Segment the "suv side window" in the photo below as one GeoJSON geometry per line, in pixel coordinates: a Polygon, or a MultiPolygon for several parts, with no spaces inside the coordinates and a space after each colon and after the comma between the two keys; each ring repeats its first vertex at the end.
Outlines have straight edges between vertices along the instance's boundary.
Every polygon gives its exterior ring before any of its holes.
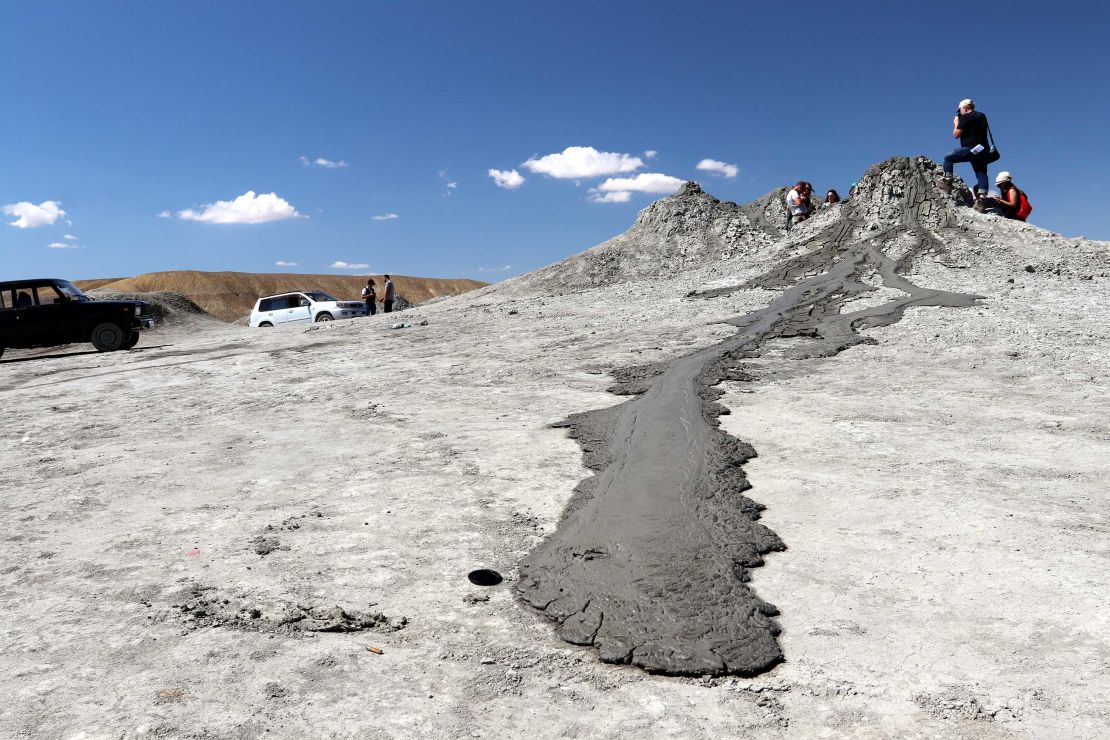
{"type": "Polygon", "coordinates": [[[258,309],[259,312],[269,312],[274,310],[274,303],[275,299],[271,298],[265,298],[260,301],[258,309]]]}
{"type": "Polygon", "coordinates": [[[0,310],[8,309],[13,307],[11,296],[11,290],[7,291],[0,291],[0,310]]]}
{"type": "Polygon", "coordinates": [[[53,286],[39,286],[34,289],[36,296],[36,305],[51,305],[64,302],[61,296],[53,286]]]}

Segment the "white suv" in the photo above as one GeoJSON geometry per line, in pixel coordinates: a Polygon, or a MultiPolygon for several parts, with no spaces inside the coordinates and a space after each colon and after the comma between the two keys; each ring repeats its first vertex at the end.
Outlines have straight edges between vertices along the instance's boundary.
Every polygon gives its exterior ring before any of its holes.
{"type": "Polygon", "coordinates": [[[249,323],[250,327],[270,327],[286,324],[321,322],[366,316],[367,312],[363,301],[342,301],[322,291],[306,291],[282,294],[260,298],[251,313],[249,323]]]}

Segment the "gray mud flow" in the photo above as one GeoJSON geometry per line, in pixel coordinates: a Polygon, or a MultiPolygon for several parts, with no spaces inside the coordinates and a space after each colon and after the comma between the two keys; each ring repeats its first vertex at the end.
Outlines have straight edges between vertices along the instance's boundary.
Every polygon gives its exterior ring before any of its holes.
{"type": "Polygon", "coordinates": [[[758,521],[763,507],[743,494],[751,487],[741,467],[756,450],[719,429],[718,382],[742,377],[742,359],[760,356],[770,338],[810,336],[814,342],[801,356],[828,356],[867,339],[856,334],[857,329],[894,323],[912,306],[968,306],[979,297],[919,288],[899,274],[922,256],[946,252],[938,233],[948,228],[951,200],[931,185],[933,164],[922,158],[897,158],[869,169],[840,220],[806,241],[807,251],[745,286],[784,289],[767,307],[731,321],[739,331],[727,340],[655,368],[629,370],[612,392],[639,396],[619,406],[571,416],[564,424],[583,447],[586,465],[597,474],[580,483],[556,531],[525,558],[516,588],[523,599],[558,624],[556,633],[569,643],[596,647],[603,662],[635,664],[651,672],[679,675],[757,674],[782,661],[775,607],[759,598],[749,586],[747,569],[762,565],[765,553],[786,549],[780,538],[758,521]],[[904,295],[880,305],[846,312],[845,302],[875,289],[867,280],[876,278],[904,295]],[[873,218],[894,208],[888,227],[880,229],[873,218]],[[887,254],[895,249],[903,254],[897,261],[887,254]]]}

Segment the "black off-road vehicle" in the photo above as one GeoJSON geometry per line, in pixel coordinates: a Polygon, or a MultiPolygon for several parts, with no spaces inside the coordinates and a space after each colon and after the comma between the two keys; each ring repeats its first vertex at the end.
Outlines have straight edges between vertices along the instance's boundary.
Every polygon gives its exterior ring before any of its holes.
{"type": "Polygon", "coordinates": [[[91,342],[98,351],[130,350],[139,340],[139,330],[152,327],[154,320],[150,313],[150,304],[140,301],[99,301],[91,299],[68,281],[56,279],[33,279],[20,281],[0,282],[0,356],[6,348],[25,348],[91,342]]]}

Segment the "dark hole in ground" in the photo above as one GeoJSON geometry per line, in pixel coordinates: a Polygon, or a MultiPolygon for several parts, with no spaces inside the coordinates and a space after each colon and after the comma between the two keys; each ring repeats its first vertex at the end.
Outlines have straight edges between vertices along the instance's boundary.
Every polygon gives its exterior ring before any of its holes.
{"type": "Polygon", "coordinates": [[[473,571],[468,574],[468,578],[471,583],[480,586],[494,586],[499,584],[503,581],[503,577],[498,572],[488,569],[479,569],[473,571]]]}

